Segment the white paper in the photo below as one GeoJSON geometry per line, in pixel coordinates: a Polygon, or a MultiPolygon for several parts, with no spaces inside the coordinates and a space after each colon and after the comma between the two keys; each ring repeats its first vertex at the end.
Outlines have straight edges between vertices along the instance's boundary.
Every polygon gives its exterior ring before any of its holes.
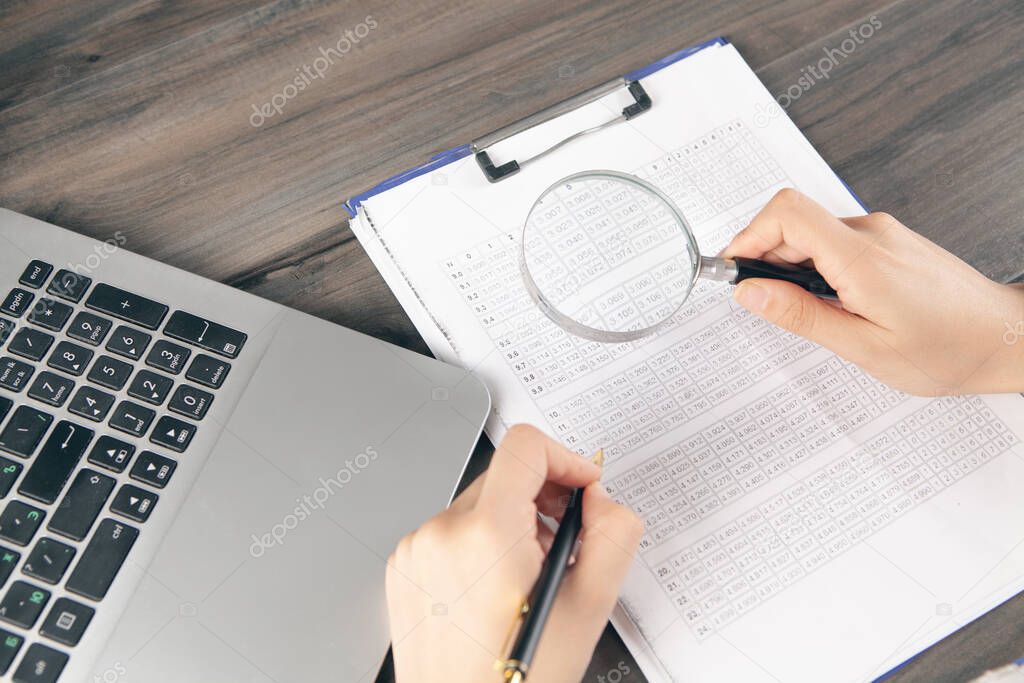
{"type": "MultiPolygon", "coordinates": [[[[727,284],[700,283],[671,329],[642,342],[608,346],[569,337],[534,308],[519,278],[517,242],[526,213],[541,191],[562,176],[591,168],[632,172],[655,183],[676,201],[693,225],[703,253],[715,253],[780,187],[795,186],[839,215],[863,214],[859,204],[778,107],[732,46],[713,46],[642,79],[655,105],[650,112],[573,143],[497,184],[488,184],[471,158],[460,159],[364,201],[352,228],[437,357],[475,370],[490,386],[494,407],[486,432],[495,441],[516,421],[537,424],[582,454],[606,449],[605,485],[615,498],[634,507],[648,524],[645,539],[613,620],[649,680],[695,681],[860,681],[873,679],[1024,588],[1024,509],[1017,491],[1024,480],[1024,400],[1020,396],[920,399],[889,390],[827,351],[758,320],[732,304],[727,284]]],[[[498,145],[491,153],[497,161],[527,156],[568,135],[608,119],[629,100],[616,93],[498,145]]]]}

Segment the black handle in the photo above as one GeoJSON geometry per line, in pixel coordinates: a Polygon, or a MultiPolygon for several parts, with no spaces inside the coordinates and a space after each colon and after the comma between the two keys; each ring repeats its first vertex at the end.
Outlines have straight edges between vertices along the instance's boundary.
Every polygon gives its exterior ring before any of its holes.
{"type": "Polygon", "coordinates": [[[737,265],[737,274],[733,283],[737,284],[743,280],[751,278],[763,278],[786,281],[797,285],[821,298],[835,300],[839,299],[837,293],[819,273],[815,270],[776,264],[760,260],[747,258],[734,258],[737,265]]]}

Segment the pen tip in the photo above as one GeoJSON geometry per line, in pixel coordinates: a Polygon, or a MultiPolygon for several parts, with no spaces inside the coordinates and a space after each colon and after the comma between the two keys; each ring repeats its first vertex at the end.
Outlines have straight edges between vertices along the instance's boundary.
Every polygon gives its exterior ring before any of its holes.
{"type": "Polygon", "coordinates": [[[600,468],[603,468],[604,460],[604,453],[603,448],[598,450],[594,456],[592,457],[591,461],[600,468]]]}

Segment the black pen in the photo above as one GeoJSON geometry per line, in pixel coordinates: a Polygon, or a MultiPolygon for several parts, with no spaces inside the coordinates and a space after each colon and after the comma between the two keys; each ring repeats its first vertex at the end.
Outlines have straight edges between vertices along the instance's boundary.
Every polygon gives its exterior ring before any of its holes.
{"type": "MultiPolygon", "coordinates": [[[[579,488],[572,490],[562,519],[541,569],[537,580],[529,596],[522,606],[508,638],[513,644],[507,651],[506,659],[498,663],[503,670],[505,680],[511,683],[520,683],[525,680],[556,597],[567,569],[570,558],[582,527],[582,501],[584,489],[579,488]]],[[[600,468],[603,464],[603,450],[599,450],[592,460],[600,468]]]]}

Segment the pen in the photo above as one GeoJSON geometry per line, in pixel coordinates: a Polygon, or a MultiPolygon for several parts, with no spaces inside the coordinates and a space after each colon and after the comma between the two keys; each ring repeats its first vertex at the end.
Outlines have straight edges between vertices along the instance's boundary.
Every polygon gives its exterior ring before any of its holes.
{"type": "MultiPolygon", "coordinates": [[[[571,492],[565,512],[531,593],[524,603],[509,635],[509,640],[513,643],[502,666],[505,680],[511,683],[522,683],[526,678],[546,623],[565,574],[575,544],[582,526],[582,508],[583,488],[577,488],[571,492]]],[[[603,450],[599,450],[592,461],[599,466],[603,466],[603,450]]]]}

